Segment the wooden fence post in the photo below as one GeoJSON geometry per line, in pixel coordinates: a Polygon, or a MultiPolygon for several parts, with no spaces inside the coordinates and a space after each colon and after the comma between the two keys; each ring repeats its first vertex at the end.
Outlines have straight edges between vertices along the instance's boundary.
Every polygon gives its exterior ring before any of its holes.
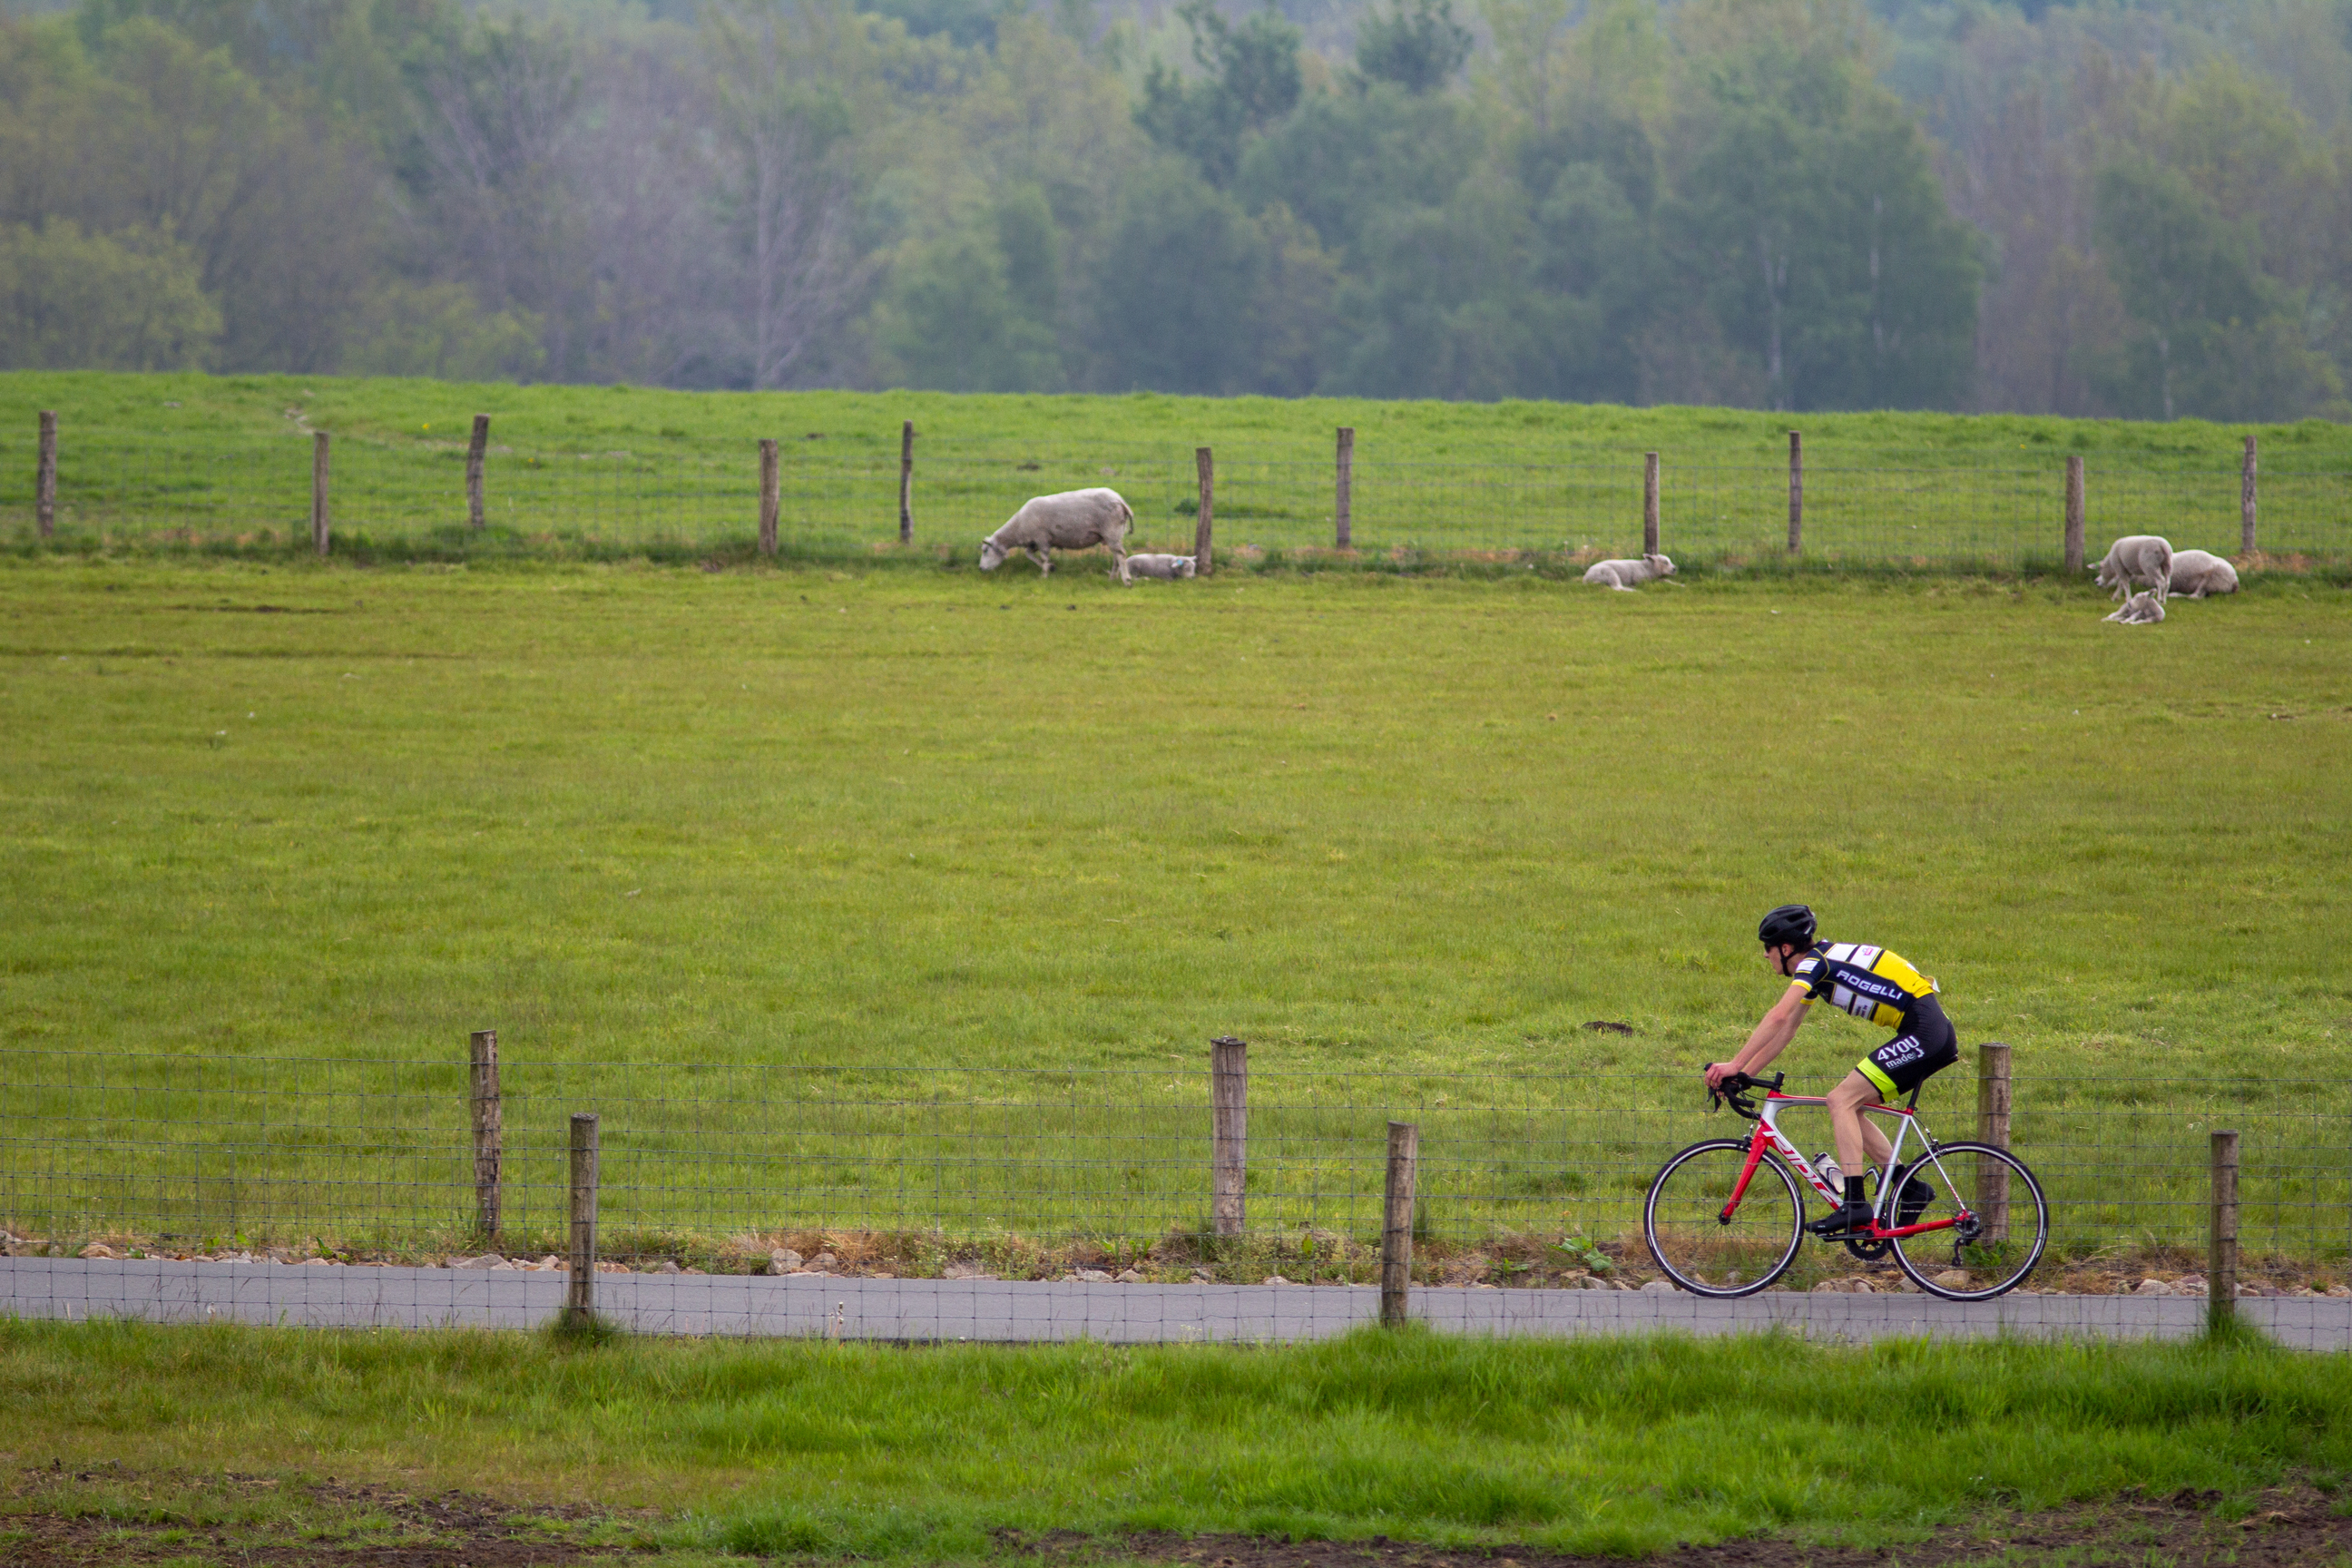
{"type": "Polygon", "coordinates": [[[470,1100],[478,1229],[491,1245],[499,1240],[502,1215],[502,1107],[495,1030],[481,1030],[469,1034],[470,1100]]]}
{"type": "Polygon", "coordinates": [[[1196,447],[1196,465],[1199,485],[1199,492],[1194,552],[1197,575],[1208,575],[1213,570],[1213,465],[1212,447],[1196,447]]]}
{"type": "Polygon", "coordinates": [[[572,1113],[570,1125],[568,1261],[569,1276],[564,1318],[568,1326],[584,1327],[593,1321],[597,1237],[599,1118],[594,1112],[572,1113]]]}
{"type": "Polygon", "coordinates": [[[1417,1160],[1417,1125],[1389,1121],[1381,1268],[1381,1321],[1385,1325],[1401,1325],[1407,1321],[1417,1160]]]}
{"type": "Polygon", "coordinates": [[[466,467],[466,478],[470,529],[478,531],[486,527],[485,468],[490,417],[486,414],[477,414],[473,417],[466,467]]]}
{"type": "MultiPolygon", "coordinates": [[[[1978,1141],[2005,1151],[2009,1148],[2012,1098],[2011,1047],[2000,1042],[1984,1042],[1978,1047],[1978,1141]]],[[[1996,1241],[2008,1239],[2010,1202],[2009,1167],[1990,1158],[1979,1160],[1977,1205],[1986,1240],[1996,1241]]]]}
{"type": "Polygon", "coordinates": [[[2209,1237],[2209,1331],[2221,1331],[2234,1322],[2238,1268],[2238,1204],[2239,1134],[2233,1131],[2216,1131],[2210,1133],[2210,1217],[2209,1237]]]}
{"type": "Polygon", "coordinates": [[[314,452],[312,476],[311,528],[316,553],[322,558],[330,554],[331,531],[329,503],[330,481],[330,435],[326,432],[314,432],[314,452]]]}
{"type": "Polygon", "coordinates": [[[2257,437],[2250,433],[2244,437],[2242,475],[2241,516],[2242,532],[2241,555],[2252,555],[2257,547],[2257,437]]]}
{"type": "Polygon", "coordinates": [[[1789,433],[1789,510],[1788,551],[1793,556],[1801,551],[1803,477],[1801,434],[1792,429],[1789,433]]]}
{"type": "Polygon", "coordinates": [[[759,441],[760,479],[759,547],[761,554],[772,557],[777,553],[780,510],[780,446],[776,438],[763,438],[759,441]]]}
{"type": "Polygon", "coordinates": [[[1660,513],[1660,455],[1656,452],[1645,453],[1643,502],[1643,553],[1647,555],[1659,553],[1660,513]]]}
{"type": "Polygon", "coordinates": [[[2071,455],[2066,460],[2064,502],[2064,567],[2069,574],[2081,572],[2084,565],[2084,458],[2079,455],[2071,455]]]}
{"type": "Polygon", "coordinates": [[[1223,1037],[1212,1041],[1213,1110],[1213,1184],[1212,1218],[1213,1233],[1220,1237],[1244,1235],[1245,1227],[1247,1085],[1246,1042],[1235,1037],[1223,1037]]]}
{"type": "Polygon", "coordinates": [[[903,422],[902,433],[898,505],[899,543],[910,543],[912,535],[911,501],[911,484],[915,428],[912,420],[903,422]]]}
{"type": "Polygon", "coordinates": [[[1336,478],[1336,549],[1343,550],[1351,549],[1351,503],[1352,452],[1355,432],[1352,427],[1339,427],[1337,431],[1336,478]]]}
{"type": "Polygon", "coordinates": [[[58,416],[54,410],[41,410],[38,415],[38,437],[36,487],[36,505],[37,533],[41,539],[53,538],[56,509],[57,442],[58,416]]]}

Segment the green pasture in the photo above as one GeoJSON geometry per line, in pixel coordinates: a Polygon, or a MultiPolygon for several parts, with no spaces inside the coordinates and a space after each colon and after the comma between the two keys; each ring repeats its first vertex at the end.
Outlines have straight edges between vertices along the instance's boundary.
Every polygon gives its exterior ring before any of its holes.
{"type": "Polygon", "coordinates": [[[660,1515],[618,1521],[614,1546],[793,1556],[964,1559],[1003,1554],[992,1531],[1080,1531],[1115,1557],[1132,1531],[1228,1531],[1624,1554],[1756,1536],[1892,1549],[1955,1525],[1991,1531],[2009,1512],[2186,1488],[2221,1492],[2221,1518],[2244,1518],[2262,1487],[2304,1479],[2334,1491],[2351,1465],[2352,1363],[2247,1347],[1896,1343],[1845,1350],[1780,1339],[1498,1342],[1365,1331],[1332,1343],[1244,1351],[1195,1347],[888,1348],[677,1341],[568,1344],[545,1336],[0,1323],[0,1368],[16,1465],[69,1473],[0,1508],[72,1508],[103,1520],[186,1523],[240,1536],[307,1524],[364,1546],[365,1517],[305,1514],[296,1487],[278,1496],[235,1484],[234,1475],[384,1479],[411,1493],[454,1486],[515,1502],[583,1500],[660,1515]]]}
{"type": "MultiPolygon", "coordinates": [[[[2248,1247],[2338,1258],[2346,1241],[2347,853],[2352,829],[2352,608],[2342,587],[2275,576],[2144,629],[2102,624],[2103,597],[2058,584],[1704,579],[1619,595],[1549,581],[1276,574],[1119,589],[1082,562],[1067,574],[549,567],[358,569],[46,557],[0,566],[0,871],[6,1110],[0,1113],[0,1219],[50,1233],[386,1239],[455,1233],[470,1211],[464,1040],[494,1026],[506,1066],[510,1224],[552,1226],[565,1116],[604,1113],[608,1235],[845,1226],[1143,1239],[1197,1225],[1206,1206],[1206,1040],[1233,1033],[1253,1042],[1253,1221],[1274,1233],[1369,1233],[1385,1120],[1419,1120],[1433,1234],[1617,1237],[1662,1154],[1729,1123],[1702,1115],[1694,1069],[1733,1050],[1779,989],[1752,950],[1758,911],[1803,898],[1840,933],[1894,945],[1939,977],[1963,1038],[2015,1047],[2018,1147],[2049,1179],[2066,1246],[2200,1240],[2206,1131],[2225,1121],[2247,1134],[2248,1247]]],[[[1833,1015],[1801,1034],[1786,1064],[1818,1091],[1881,1037],[1833,1015]]],[[[1970,1135],[1972,1062],[1922,1102],[1944,1137],[1970,1135]]]]}
{"type": "MultiPolygon", "coordinates": [[[[913,540],[918,554],[972,554],[978,539],[1037,492],[1109,483],[1135,506],[1137,548],[1191,550],[1199,497],[1194,448],[1215,450],[1217,538],[1229,563],[1328,549],[1335,543],[1334,430],[1355,429],[1351,544],[1375,562],[1446,554],[1631,552],[1642,544],[1643,453],[1662,453],[1662,545],[1685,565],[1757,565],[1786,560],[1789,416],[1745,410],[1308,399],[853,393],[700,394],[621,387],[472,385],[407,380],[19,372],[0,374],[0,540],[31,542],[37,410],[60,416],[58,538],[68,550],[135,546],[270,553],[307,542],[313,430],[332,434],[332,519],[344,550],[379,555],[464,557],[747,549],[757,534],[759,439],[780,440],[781,542],[787,553],[837,560],[897,550],[901,424],[916,424],[913,540]],[[483,533],[466,529],[465,448],[474,413],[492,416],[483,533]]],[[[2064,458],[2087,459],[2086,526],[2095,555],[2115,534],[2147,531],[2224,554],[2238,551],[2242,437],[2262,440],[2262,544],[2271,552],[2339,561],[2352,554],[2352,434],[2322,420],[2273,427],[1881,412],[1804,416],[1806,563],[2051,568],[2061,556],[2064,458]]]]}

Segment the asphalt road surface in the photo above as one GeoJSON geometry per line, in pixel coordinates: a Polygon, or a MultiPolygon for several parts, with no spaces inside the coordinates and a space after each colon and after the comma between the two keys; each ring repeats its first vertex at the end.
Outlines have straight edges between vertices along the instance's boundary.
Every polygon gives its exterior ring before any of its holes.
{"type": "MultiPolygon", "coordinates": [[[[1364,1287],[1107,1283],[599,1273],[595,1306],[601,1317],[630,1331],[666,1334],[1020,1342],[1086,1339],[1107,1342],[1270,1342],[1324,1338],[1378,1317],[1378,1290],[1364,1287]]],[[[562,1309],[568,1277],[559,1272],[101,1259],[0,1258],[0,1313],[34,1319],[134,1319],[162,1322],[234,1321],[308,1326],[539,1328],[562,1309]]],[[[2053,1336],[2179,1340],[2200,1331],[2206,1304],[2196,1299],[2016,1294],[1982,1303],[1953,1303],[1914,1293],[1865,1295],[1771,1293],[1725,1302],[1676,1293],[1418,1287],[1411,1294],[1411,1315],[1437,1328],[1459,1332],[1570,1335],[1666,1331],[1704,1335],[1778,1329],[1809,1338],[1860,1342],[1892,1337],[2053,1336]]],[[[2241,1300],[2241,1319],[2294,1349],[2352,1350],[2352,1299],[2274,1298],[2241,1300]]]]}

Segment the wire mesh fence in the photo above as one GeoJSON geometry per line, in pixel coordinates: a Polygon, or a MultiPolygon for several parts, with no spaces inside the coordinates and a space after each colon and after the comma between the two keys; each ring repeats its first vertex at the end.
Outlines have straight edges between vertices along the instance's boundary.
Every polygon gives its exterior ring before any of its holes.
{"type": "MultiPolygon", "coordinates": [[[[1450,1321],[1569,1330],[1600,1308],[1479,1305],[1486,1292],[1668,1293],[1643,1242],[1642,1200],[1664,1159],[1697,1138],[1745,1134],[1747,1124],[1707,1116],[1692,1074],[1469,1074],[1252,1070],[1248,1079],[1243,1223],[1227,1232],[1213,1219],[1212,1089],[1203,1070],[848,1068],[713,1063],[509,1061],[503,1068],[494,1197],[487,1201],[465,1063],[9,1051],[0,1118],[0,1226],[8,1235],[0,1310],[53,1313],[61,1302],[203,1301],[207,1278],[239,1309],[334,1309],[343,1321],[507,1321],[558,1303],[568,1247],[570,1116],[593,1110],[603,1129],[596,1199],[599,1270],[768,1290],[780,1331],[863,1332],[776,1289],[824,1291],[854,1283],[896,1338],[954,1330],[940,1289],[1088,1287],[1094,1297],[1011,1296],[957,1331],[1036,1338],[1040,1321],[1132,1339],[1236,1332],[1327,1331],[1371,1313],[1381,1258],[1387,1122],[1419,1127],[1412,1277],[1450,1321]],[[551,1275],[541,1285],[489,1288],[476,1275],[551,1275]]],[[[2336,1086],[2259,1079],[2191,1081],[2019,1075],[2007,1142],[2036,1172],[2051,1203],[2051,1250],[2026,1291],[2068,1297],[2197,1296],[2210,1211],[2207,1138],[2223,1121],[2241,1133],[2239,1233],[2250,1290],[2324,1301],[2352,1337],[2352,1152],[2336,1086]]],[[[1900,1276],[1811,1247],[1769,1295],[1901,1293],[1900,1276]]],[[[1942,1142],[1977,1135],[1976,1087],[1959,1069],[1931,1080],[1919,1116],[1942,1142]]],[[[755,1331],[722,1296],[658,1308],[640,1326],[755,1331]]],[[[1808,1149],[1832,1142],[1822,1112],[1798,1108],[1782,1123],[1808,1149]]],[[[2079,1306],[2032,1316],[2012,1301],[1997,1322],[2076,1323],[2079,1306]]]]}
{"type": "MultiPolygon", "coordinates": [[[[1644,540],[1644,458],[1495,447],[1438,460],[1392,458],[1369,437],[1354,446],[1348,484],[1348,551],[1339,551],[1339,481],[1334,451],[1248,443],[1216,449],[1212,507],[1218,551],[1233,556],[1586,558],[1639,553],[1644,540]]],[[[1997,466],[1924,453],[1911,459],[1809,461],[1801,479],[1798,561],[1921,567],[2047,567],[2063,557],[2064,458],[2040,455],[1997,466]]],[[[186,445],[66,433],[58,458],[55,529],[69,542],[254,545],[308,540],[311,500],[311,439],[299,431],[186,445]]],[[[484,458],[483,524],[505,542],[742,548],[756,540],[761,505],[757,451],[515,449],[495,445],[484,458]]],[[[1047,447],[927,440],[919,445],[911,479],[911,542],[922,551],[966,552],[1033,495],[1104,484],[1121,490],[1137,514],[1130,549],[1190,552],[1201,502],[1194,448],[1180,442],[1057,452],[1047,447]]],[[[781,442],[779,532],[786,553],[842,558],[898,547],[900,453],[895,434],[811,436],[781,442]]],[[[465,447],[345,436],[332,442],[330,511],[335,530],[379,543],[460,542],[470,535],[465,447]]],[[[1791,476],[1785,463],[1730,463],[1664,453],[1658,500],[1660,547],[1686,563],[1764,564],[1791,560],[1791,476]]],[[[2242,473],[2234,451],[2210,459],[2097,458],[2088,464],[2084,515],[2092,558],[2119,534],[2155,531],[2181,547],[2239,554],[2242,473]]],[[[2259,543],[2268,555],[2333,563],[2352,557],[2352,472],[2288,460],[2264,463],[2258,485],[2259,543]]],[[[26,541],[35,534],[35,436],[0,432],[0,532],[26,541]]]]}

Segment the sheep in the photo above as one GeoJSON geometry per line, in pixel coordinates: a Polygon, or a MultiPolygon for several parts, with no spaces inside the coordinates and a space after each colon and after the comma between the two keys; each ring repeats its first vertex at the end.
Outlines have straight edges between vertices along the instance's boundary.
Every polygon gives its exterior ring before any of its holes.
{"type": "Polygon", "coordinates": [[[2107,621],[2131,625],[2161,623],[2166,617],[2166,609],[2163,598],[2154,592],[2143,591],[2133,595],[2116,610],[2104,619],[2107,621]]]}
{"type": "Polygon", "coordinates": [[[2095,570],[2097,585],[2113,589],[2113,598],[2125,599],[2134,583],[2144,583],[2154,590],[2159,602],[2168,595],[2173,552],[2169,542],[2158,535],[2131,535],[2116,540],[2095,570]]]}
{"type": "Polygon", "coordinates": [[[2171,558],[2168,594],[2196,598],[2237,592],[2240,584],[2236,570],[2229,561],[2201,550],[2189,549],[2178,552],[2171,558]]]}
{"type": "Polygon", "coordinates": [[[1125,556],[1121,581],[1129,581],[1136,576],[1169,580],[1195,577],[1196,574],[1195,557],[1164,553],[1139,553],[1125,556]]]}
{"type": "Polygon", "coordinates": [[[1636,584],[1672,574],[1677,570],[1671,560],[1664,554],[1646,554],[1639,559],[1607,560],[1596,563],[1583,574],[1582,581],[1587,584],[1606,586],[1622,591],[1632,591],[1636,584]]]}
{"type": "Polygon", "coordinates": [[[1043,574],[1051,573],[1051,548],[1076,549],[1104,543],[1112,552],[1115,574],[1126,583],[1124,542],[1134,521],[1131,508],[1116,491],[1104,487],[1033,498],[1023,505],[1007,522],[983,540],[979,563],[982,571],[994,571],[1014,550],[1025,551],[1043,574]]]}

